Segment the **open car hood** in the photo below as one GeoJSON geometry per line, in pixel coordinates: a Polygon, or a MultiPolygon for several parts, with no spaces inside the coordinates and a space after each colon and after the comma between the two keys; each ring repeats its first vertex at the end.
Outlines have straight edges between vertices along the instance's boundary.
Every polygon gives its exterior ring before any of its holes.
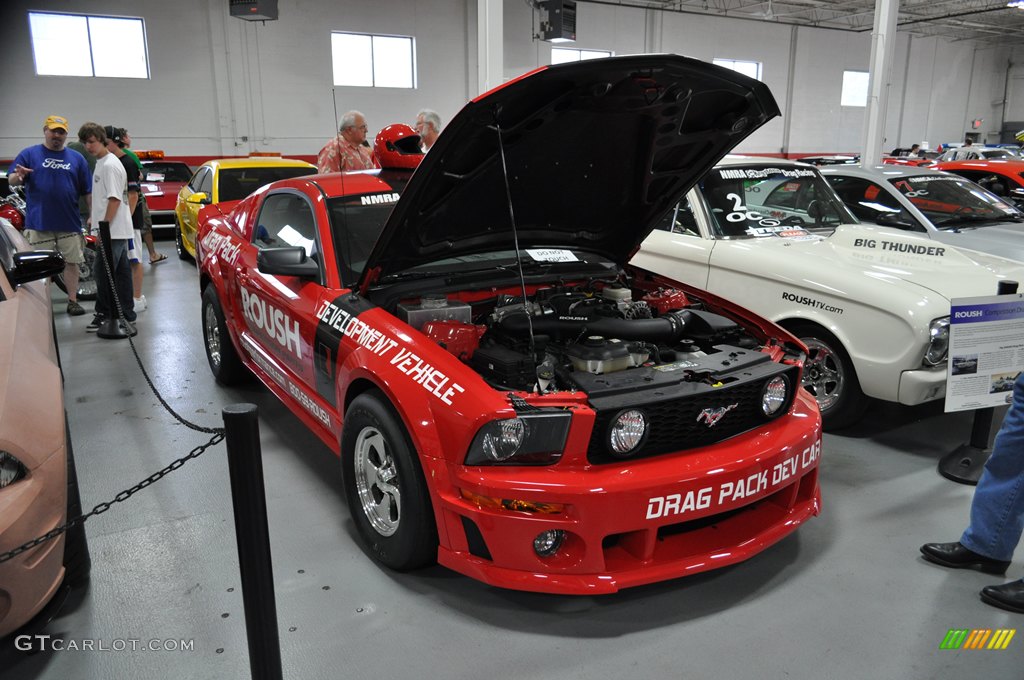
{"type": "Polygon", "coordinates": [[[636,55],[544,67],[505,84],[469,102],[446,127],[416,171],[389,218],[367,262],[362,283],[440,259],[498,250],[516,250],[510,214],[514,211],[520,249],[540,247],[581,248],[624,264],[666,211],[729,150],[780,111],[766,84],[727,69],[677,55],[636,55]],[[504,172],[499,130],[504,150],[504,172]]]}

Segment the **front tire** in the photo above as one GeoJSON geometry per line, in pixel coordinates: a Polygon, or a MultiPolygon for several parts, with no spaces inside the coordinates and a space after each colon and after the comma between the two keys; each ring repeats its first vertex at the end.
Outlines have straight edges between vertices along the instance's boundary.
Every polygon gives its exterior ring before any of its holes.
{"type": "Polygon", "coordinates": [[[201,314],[205,349],[209,365],[217,382],[226,386],[238,385],[245,377],[245,368],[233,344],[226,326],[225,318],[214,286],[210,283],[204,290],[202,296],[202,309],[201,314]]]}
{"type": "Polygon", "coordinates": [[[808,348],[808,355],[804,364],[802,385],[817,400],[822,417],[824,430],[831,431],[848,427],[860,419],[867,407],[869,401],[862,391],[853,365],[845,349],[835,336],[823,328],[814,324],[801,323],[792,325],[790,329],[808,348]]]}
{"type": "Polygon", "coordinates": [[[391,569],[407,571],[435,563],[437,555],[438,538],[429,494],[419,461],[400,420],[380,392],[372,391],[357,396],[346,412],[341,442],[341,455],[344,485],[350,512],[364,545],[375,559],[391,569]]]}

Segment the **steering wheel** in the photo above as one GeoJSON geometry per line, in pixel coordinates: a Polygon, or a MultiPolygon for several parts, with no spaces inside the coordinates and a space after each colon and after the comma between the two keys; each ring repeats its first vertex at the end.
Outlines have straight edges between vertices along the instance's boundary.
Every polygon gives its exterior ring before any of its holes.
{"type": "Polygon", "coordinates": [[[806,209],[809,217],[813,218],[815,227],[819,227],[822,226],[825,211],[823,204],[818,200],[816,199],[809,202],[806,209]]]}

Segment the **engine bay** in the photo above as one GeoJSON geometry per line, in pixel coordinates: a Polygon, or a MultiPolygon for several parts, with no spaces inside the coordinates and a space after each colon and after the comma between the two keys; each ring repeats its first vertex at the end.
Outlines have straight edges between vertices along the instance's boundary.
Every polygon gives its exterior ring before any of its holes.
{"type": "Polygon", "coordinates": [[[733,320],[713,312],[681,290],[668,287],[641,288],[620,280],[593,280],[575,284],[533,285],[525,300],[521,290],[424,294],[419,299],[407,299],[397,305],[397,316],[420,331],[467,364],[495,388],[544,394],[556,391],[582,391],[593,397],[617,395],[641,389],[665,387],[683,382],[719,386],[733,379],[728,374],[772,360],[759,341],[733,320]]]}

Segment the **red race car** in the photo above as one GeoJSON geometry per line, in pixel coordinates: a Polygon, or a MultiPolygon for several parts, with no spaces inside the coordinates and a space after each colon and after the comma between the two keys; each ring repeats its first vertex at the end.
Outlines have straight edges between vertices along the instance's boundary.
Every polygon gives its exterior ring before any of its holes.
{"type": "Polygon", "coordinates": [[[142,190],[154,222],[173,226],[178,193],[192,176],[192,169],[184,162],[163,160],[163,151],[143,151],[138,153],[143,167],[142,190]]]}
{"type": "Polygon", "coordinates": [[[545,67],[470,101],[414,170],[307,176],[269,184],[237,203],[209,207],[201,213],[198,254],[205,346],[212,372],[224,384],[252,372],[339,455],[351,516],[368,551],[386,566],[402,571],[435,562],[498,587],[553,593],[598,594],[709,570],[745,560],[785,537],[820,510],[821,420],[814,399],[800,387],[804,347],[787,331],[724,299],[625,264],[638,245],[695,181],[733,146],[779,112],[767,86],[732,71],[680,56],[642,55],[545,67]]]}

